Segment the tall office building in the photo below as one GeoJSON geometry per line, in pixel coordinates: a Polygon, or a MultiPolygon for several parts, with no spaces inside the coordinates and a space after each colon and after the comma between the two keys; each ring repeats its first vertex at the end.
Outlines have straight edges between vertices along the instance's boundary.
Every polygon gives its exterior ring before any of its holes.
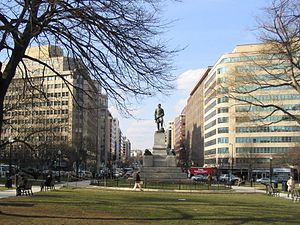
{"type": "Polygon", "coordinates": [[[169,121],[167,124],[166,130],[165,134],[166,132],[166,144],[168,149],[174,149],[174,131],[175,133],[174,127],[174,123],[173,121],[169,121]]]}
{"type": "Polygon", "coordinates": [[[179,165],[183,165],[187,162],[188,158],[187,152],[185,150],[185,109],[183,109],[181,113],[178,117],[175,118],[174,123],[174,148],[176,155],[177,160],[179,164],[179,165]]]}
{"type": "MultiPolygon", "coordinates": [[[[56,158],[59,149],[64,154],[68,154],[65,160],[69,160],[69,163],[76,162],[86,169],[93,168],[100,163],[101,138],[99,138],[100,133],[104,131],[99,129],[101,122],[101,109],[107,108],[107,97],[101,94],[101,87],[91,80],[81,63],[73,58],[64,56],[62,48],[55,46],[38,46],[27,49],[26,54],[38,60],[42,63],[24,58],[24,64],[20,65],[5,97],[5,113],[4,118],[5,122],[2,131],[4,140],[10,137],[28,143],[32,148],[31,152],[32,160],[27,163],[33,162],[35,157],[40,164],[40,167],[44,166],[56,158]],[[50,64],[54,71],[43,65],[43,63],[50,64]]],[[[24,151],[29,151],[22,142],[17,142],[15,147],[24,151]]],[[[16,154],[13,158],[17,158],[16,154]]]]}
{"type": "Polygon", "coordinates": [[[279,153],[285,153],[299,144],[300,137],[299,133],[300,129],[299,125],[281,112],[277,111],[270,115],[270,113],[274,108],[254,106],[244,102],[265,104],[266,105],[273,103],[284,107],[295,115],[300,115],[299,94],[290,86],[281,84],[287,74],[284,73],[284,64],[279,64],[276,60],[270,61],[275,56],[262,52],[268,46],[261,44],[252,45],[242,45],[238,46],[230,53],[222,55],[222,56],[213,67],[204,81],[204,103],[205,157],[205,163],[209,165],[241,171],[258,168],[264,168],[269,167],[272,159],[279,153]],[[273,74],[267,73],[266,68],[272,71],[273,74]],[[251,92],[245,94],[246,90],[251,92]]]}
{"type": "Polygon", "coordinates": [[[204,81],[210,70],[210,68],[208,68],[203,71],[200,79],[191,92],[186,105],[185,110],[186,123],[185,124],[185,149],[188,155],[188,161],[200,166],[204,165],[204,114],[203,105],[204,99],[203,95],[204,81]]]}

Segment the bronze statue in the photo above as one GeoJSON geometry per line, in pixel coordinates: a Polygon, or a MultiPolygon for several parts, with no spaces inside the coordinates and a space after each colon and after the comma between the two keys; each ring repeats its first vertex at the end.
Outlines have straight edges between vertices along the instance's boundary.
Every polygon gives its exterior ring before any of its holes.
{"type": "Polygon", "coordinates": [[[156,124],[157,122],[157,129],[158,131],[162,131],[163,132],[164,130],[163,125],[163,121],[164,111],[161,107],[161,104],[158,104],[158,106],[155,110],[155,115],[154,113],[155,119],[156,124]]]}

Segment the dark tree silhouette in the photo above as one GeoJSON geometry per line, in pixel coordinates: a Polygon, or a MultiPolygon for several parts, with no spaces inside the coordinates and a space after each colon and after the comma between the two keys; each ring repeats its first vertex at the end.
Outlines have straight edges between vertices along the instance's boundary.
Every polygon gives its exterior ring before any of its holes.
{"type": "Polygon", "coordinates": [[[53,66],[26,54],[26,49],[31,46],[44,45],[54,45],[62,47],[65,54],[72,59],[79,73],[87,74],[94,80],[98,81],[101,86],[111,98],[119,109],[124,112],[129,112],[130,98],[135,97],[149,96],[160,92],[164,92],[171,89],[174,78],[170,73],[171,65],[171,57],[178,51],[168,50],[166,43],[159,38],[161,33],[167,25],[162,23],[159,17],[160,0],[70,0],[13,0],[0,2],[0,53],[3,64],[0,76],[0,133],[3,121],[3,106],[4,98],[17,70],[22,71],[24,79],[30,80],[29,69],[24,60],[39,63],[62,79],[64,79],[53,66]]]}

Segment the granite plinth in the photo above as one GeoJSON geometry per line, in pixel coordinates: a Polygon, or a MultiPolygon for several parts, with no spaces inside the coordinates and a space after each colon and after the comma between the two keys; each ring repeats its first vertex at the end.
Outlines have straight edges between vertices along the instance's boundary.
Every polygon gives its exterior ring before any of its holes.
{"type": "Polygon", "coordinates": [[[177,167],[176,156],[167,154],[167,147],[165,143],[165,132],[155,132],[154,137],[154,144],[152,154],[151,156],[147,155],[144,155],[143,162],[143,167],[141,173],[141,177],[146,181],[174,182],[180,182],[188,180],[187,174],[181,171],[181,168],[177,167]]]}

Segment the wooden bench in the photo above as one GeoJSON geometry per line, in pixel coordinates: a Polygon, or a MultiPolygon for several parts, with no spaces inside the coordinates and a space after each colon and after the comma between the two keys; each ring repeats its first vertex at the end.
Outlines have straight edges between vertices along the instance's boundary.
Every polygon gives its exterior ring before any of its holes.
{"type": "Polygon", "coordinates": [[[54,190],[55,190],[55,179],[53,179],[49,182],[51,183],[47,183],[46,181],[42,182],[40,188],[41,186],[41,191],[54,190]]]}
{"type": "Polygon", "coordinates": [[[24,195],[33,195],[32,188],[32,183],[31,181],[27,181],[25,185],[23,186],[18,186],[16,190],[16,194],[17,196],[24,195]]]}

